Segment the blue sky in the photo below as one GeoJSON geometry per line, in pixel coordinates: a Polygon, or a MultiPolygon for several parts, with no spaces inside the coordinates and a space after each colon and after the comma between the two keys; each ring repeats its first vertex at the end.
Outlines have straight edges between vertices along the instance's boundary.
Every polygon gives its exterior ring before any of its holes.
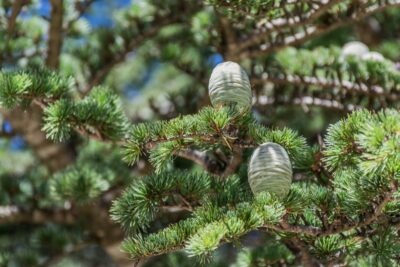
{"type": "MultiPolygon", "coordinates": [[[[95,0],[88,11],[84,16],[90,22],[93,27],[110,27],[113,23],[110,17],[111,15],[110,9],[111,10],[125,7],[130,4],[132,0],[95,0]]],[[[40,15],[48,17],[50,13],[50,0],[41,0],[40,3],[38,12],[40,15]]]]}

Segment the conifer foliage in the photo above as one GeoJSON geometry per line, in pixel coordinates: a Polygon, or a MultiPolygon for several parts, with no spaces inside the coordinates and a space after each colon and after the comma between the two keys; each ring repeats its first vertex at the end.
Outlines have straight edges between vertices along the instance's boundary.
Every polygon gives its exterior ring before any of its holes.
{"type": "Polygon", "coordinates": [[[101,254],[109,256],[120,266],[192,266],[199,263],[211,266],[400,266],[400,104],[399,1],[287,1],[249,0],[169,1],[147,0],[135,1],[113,13],[111,27],[96,27],[83,15],[95,13],[94,1],[69,1],[51,0],[48,17],[37,14],[38,1],[0,0],[0,107],[2,128],[0,137],[0,266],[59,266],[70,256],[96,244],[102,247],[101,254]],[[23,146],[15,148],[16,140],[23,140],[23,146]],[[114,251],[117,243],[122,251],[114,251]]]}

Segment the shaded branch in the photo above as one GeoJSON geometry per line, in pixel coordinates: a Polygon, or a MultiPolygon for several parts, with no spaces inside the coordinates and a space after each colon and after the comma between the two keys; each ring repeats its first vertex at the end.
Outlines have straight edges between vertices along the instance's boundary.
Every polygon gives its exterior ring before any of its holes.
{"type": "Polygon", "coordinates": [[[392,183],[390,191],[385,193],[381,198],[382,198],[378,205],[376,205],[371,213],[365,215],[362,221],[351,223],[347,223],[333,224],[329,225],[327,229],[321,229],[316,227],[308,226],[290,225],[284,220],[279,223],[279,225],[275,225],[269,224],[264,226],[263,228],[273,230],[280,232],[292,233],[299,234],[305,234],[311,236],[327,236],[340,233],[349,231],[353,229],[363,227],[372,224],[382,213],[383,209],[388,202],[392,199],[393,195],[397,190],[397,186],[392,183]]]}
{"type": "Polygon", "coordinates": [[[316,264],[312,261],[314,260],[309,251],[309,246],[303,241],[296,237],[292,237],[294,238],[291,238],[291,241],[296,248],[298,248],[299,251],[300,261],[303,267],[312,267],[319,266],[319,264],[316,264]]]}
{"type": "Polygon", "coordinates": [[[216,161],[208,156],[206,151],[200,151],[187,148],[189,149],[184,149],[176,152],[176,155],[183,158],[190,160],[194,162],[200,166],[205,170],[211,173],[219,175],[223,171],[216,161]]]}
{"type": "Polygon", "coordinates": [[[92,77],[87,86],[83,92],[83,96],[84,95],[88,94],[93,87],[101,83],[111,70],[118,64],[123,62],[128,54],[132,51],[139,47],[150,38],[155,36],[164,27],[168,25],[180,21],[180,14],[174,14],[174,16],[167,17],[155,22],[153,26],[145,32],[139,36],[130,41],[126,48],[118,54],[114,56],[112,60],[104,64],[102,68],[96,72],[96,74],[92,77]]]}
{"type": "Polygon", "coordinates": [[[257,97],[257,101],[254,106],[258,109],[264,109],[269,106],[273,106],[280,105],[284,106],[291,105],[300,106],[304,108],[306,113],[308,111],[308,107],[311,106],[315,107],[319,107],[341,111],[349,112],[357,109],[361,109],[362,107],[351,104],[345,104],[339,101],[331,99],[327,99],[310,96],[297,97],[291,98],[284,98],[280,99],[271,97],[263,96],[257,97]]]}
{"type": "MultiPolygon", "coordinates": [[[[289,233],[301,235],[306,235],[316,237],[327,236],[349,231],[353,229],[363,227],[375,223],[381,214],[384,207],[391,199],[393,195],[396,192],[397,188],[393,183],[391,190],[383,195],[381,200],[371,213],[365,216],[364,220],[349,224],[340,224],[339,227],[330,227],[327,229],[322,229],[317,227],[301,225],[292,225],[287,223],[288,214],[284,215],[283,219],[279,223],[273,224],[266,224],[258,228],[261,230],[265,230],[269,231],[271,230],[284,233],[289,233]]],[[[313,260],[310,256],[307,249],[302,242],[298,236],[295,236],[295,241],[301,252],[301,261],[304,266],[313,266],[313,260]]],[[[147,257],[149,257],[171,252],[184,248],[186,242],[181,242],[172,247],[169,247],[161,251],[152,252],[135,259],[135,260],[140,261],[147,257]]],[[[230,240],[223,238],[219,245],[229,242],[230,240]]]]}
{"type": "Polygon", "coordinates": [[[295,33],[289,32],[289,36],[286,36],[279,34],[274,37],[270,36],[268,32],[265,37],[259,39],[271,39],[267,41],[269,42],[262,45],[255,50],[248,49],[241,52],[238,57],[242,59],[255,58],[266,55],[272,52],[288,46],[293,46],[301,44],[319,35],[329,32],[347,24],[354,22],[390,7],[400,6],[400,1],[396,0],[391,1],[387,1],[384,3],[380,3],[370,6],[365,6],[361,8],[355,9],[352,13],[348,14],[347,13],[334,17],[332,23],[325,25],[312,25],[307,27],[303,27],[301,32],[295,33]]]}
{"type": "Polygon", "coordinates": [[[9,121],[14,132],[21,135],[27,143],[33,150],[34,153],[47,168],[52,172],[62,169],[74,161],[75,155],[72,149],[65,144],[55,143],[47,139],[45,133],[42,132],[42,110],[35,106],[32,106],[25,110],[21,108],[14,108],[13,110],[7,111],[1,108],[0,111],[5,119],[9,121]]]}
{"type": "Polygon", "coordinates": [[[245,5],[231,1],[227,0],[223,0],[218,2],[216,5],[217,8],[226,8],[241,16],[246,19],[248,19],[252,21],[256,21],[267,16],[267,19],[272,20],[275,14],[280,10],[290,5],[293,9],[297,6],[304,4],[311,4],[317,2],[314,0],[304,0],[300,1],[296,0],[285,0],[272,2],[272,0],[263,7],[258,10],[257,14],[251,13],[251,5],[245,5]]]}
{"type": "MultiPolygon", "coordinates": [[[[194,162],[200,166],[205,170],[210,173],[221,176],[222,177],[226,177],[232,175],[240,165],[242,162],[242,151],[241,147],[233,147],[233,152],[230,160],[218,157],[218,159],[209,156],[206,151],[200,151],[188,148],[180,150],[175,153],[176,155],[190,160],[194,162]]],[[[218,150],[213,153],[218,153],[218,150]]],[[[221,150],[220,154],[223,152],[221,150]]]]}
{"type": "Polygon", "coordinates": [[[400,99],[400,94],[390,93],[380,86],[374,85],[369,86],[365,84],[361,83],[353,83],[349,81],[337,80],[329,80],[324,78],[316,77],[305,76],[287,75],[283,75],[279,77],[266,76],[262,78],[254,79],[253,78],[252,83],[256,85],[263,84],[268,81],[276,84],[291,85],[314,86],[320,88],[327,89],[338,88],[342,89],[351,93],[356,93],[366,95],[378,96],[382,96],[390,100],[395,101],[400,99]]]}
{"type": "Polygon", "coordinates": [[[262,27],[259,32],[249,37],[244,41],[238,44],[237,48],[239,52],[240,51],[246,48],[261,42],[272,32],[278,32],[284,30],[288,28],[298,28],[304,26],[313,22],[320,17],[325,13],[333,6],[341,2],[340,0],[332,0],[328,1],[321,1],[321,4],[314,8],[306,14],[299,14],[292,17],[274,19],[273,21],[264,20],[261,21],[257,24],[262,27]]]}
{"type": "Polygon", "coordinates": [[[221,37],[221,42],[217,45],[219,46],[218,48],[219,52],[223,55],[226,60],[230,60],[230,59],[235,57],[232,53],[232,52],[237,50],[238,49],[237,45],[235,32],[229,20],[222,13],[217,10],[216,11],[216,16],[218,19],[218,30],[221,37]]]}
{"type": "Polygon", "coordinates": [[[12,36],[15,30],[16,22],[16,20],[22,9],[24,5],[28,4],[28,1],[26,0],[14,0],[12,5],[11,12],[10,16],[7,19],[7,32],[8,36],[12,36]]]}
{"type": "Polygon", "coordinates": [[[15,206],[4,206],[0,208],[0,225],[9,224],[19,224],[23,223],[36,224],[45,224],[50,222],[62,224],[72,224],[76,222],[76,218],[73,216],[69,210],[47,210],[37,209],[29,211],[22,210],[15,206]]]}
{"type": "Polygon", "coordinates": [[[232,155],[230,160],[227,166],[222,174],[222,177],[227,177],[235,173],[236,169],[239,167],[242,162],[243,158],[243,152],[241,148],[239,147],[233,147],[232,151],[232,155]]]}
{"type": "Polygon", "coordinates": [[[51,6],[51,12],[49,32],[48,49],[46,61],[46,66],[53,69],[58,69],[60,61],[60,56],[62,47],[63,23],[63,0],[50,0],[51,6]]]}

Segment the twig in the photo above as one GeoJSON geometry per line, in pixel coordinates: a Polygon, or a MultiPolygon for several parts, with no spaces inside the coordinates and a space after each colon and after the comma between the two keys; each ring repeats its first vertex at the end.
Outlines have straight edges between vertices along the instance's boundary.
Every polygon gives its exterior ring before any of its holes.
{"type": "Polygon", "coordinates": [[[174,194],[185,204],[185,208],[189,211],[193,211],[193,208],[191,203],[181,194],[174,194]]]}
{"type": "Polygon", "coordinates": [[[159,207],[159,208],[161,212],[170,213],[186,212],[192,212],[193,210],[192,208],[187,206],[177,205],[171,206],[173,205],[169,205],[167,206],[163,206],[159,207]]]}
{"type": "Polygon", "coordinates": [[[241,163],[242,163],[242,149],[239,147],[234,147],[232,151],[232,156],[230,161],[224,171],[222,175],[222,177],[227,177],[233,174],[241,163]]]}
{"type": "Polygon", "coordinates": [[[187,148],[189,149],[183,149],[176,152],[176,155],[180,157],[188,159],[196,163],[202,167],[204,169],[208,171],[211,171],[211,169],[210,165],[214,165],[210,162],[210,159],[205,151],[200,151],[193,149],[187,148]]]}

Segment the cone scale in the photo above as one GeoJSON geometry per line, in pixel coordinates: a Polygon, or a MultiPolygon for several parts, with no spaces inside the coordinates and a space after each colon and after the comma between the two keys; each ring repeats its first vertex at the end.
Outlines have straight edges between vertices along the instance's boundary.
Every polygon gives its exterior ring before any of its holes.
{"type": "Polygon", "coordinates": [[[263,192],[268,192],[276,195],[280,198],[284,198],[288,194],[292,180],[292,169],[289,157],[287,153],[283,147],[275,143],[264,143],[254,151],[250,160],[248,172],[248,179],[252,192],[256,194],[263,192]]]}

